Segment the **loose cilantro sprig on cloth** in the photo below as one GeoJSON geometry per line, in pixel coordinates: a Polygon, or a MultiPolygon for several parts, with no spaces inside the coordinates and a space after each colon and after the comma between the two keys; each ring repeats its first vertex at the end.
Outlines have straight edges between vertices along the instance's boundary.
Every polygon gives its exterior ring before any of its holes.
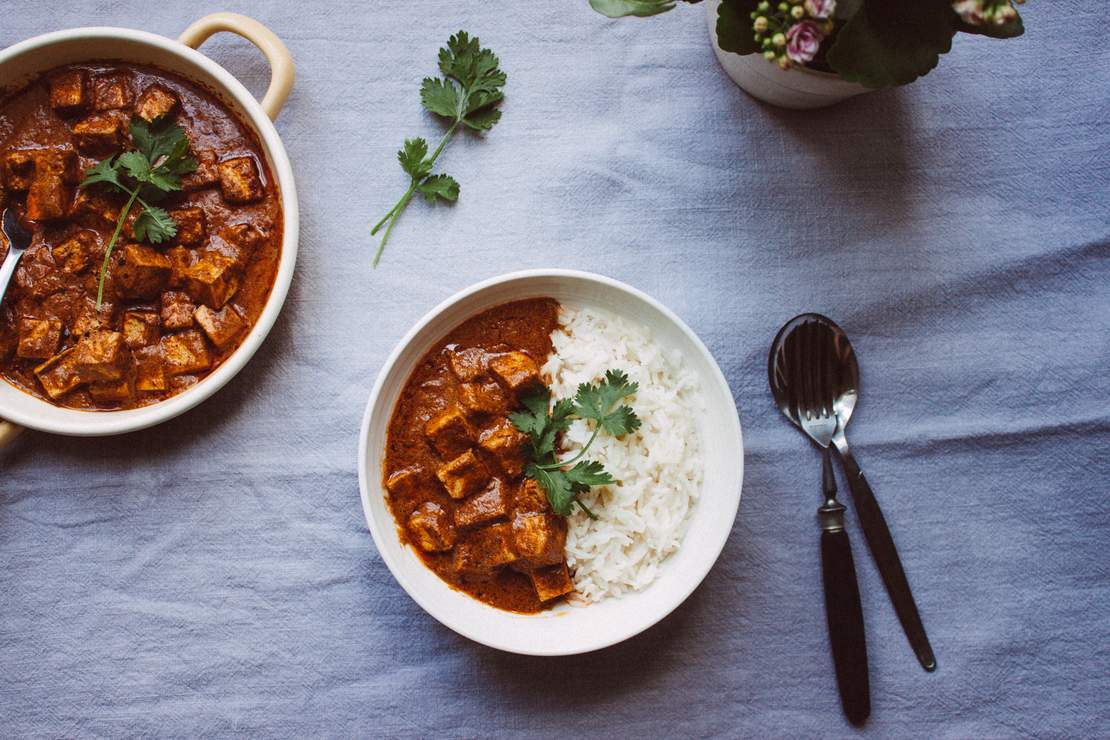
{"type": "Polygon", "coordinates": [[[525,469],[525,475],[534,480],[545,490],[553,510],[559,514],[569,517],[576,503],[590,518],[597,518],[577,497],[594,486],[611,484],[615,481],[600,462],[582,459],[602,430],[618,438],[639,429],[641,422],[633,410],[622,402],[637,392],[639,384],[630,382],[626,374],[618,370],[608,370],[602,382],[593,385],[581,383],[574,399],[561,399],[551,405],[550,391],[544,386],[521,398],[525,410],[511,414],[510,419],[516,428],[529,436],[528,454],[530,460],[525,469]],[[594,429],[588,441],[577,454],[566,460],[558,460],[556,456],[557,436],[566,430],[575,419],[594,421],[594,429]]]}
{"type": "Polygon", "coordinates": [[[103,160],[88,169],[79,187],[86,188],[99,182],[114,186],[128,195],[106,249],[99,275],[96,308],[101,306],[110,257],[131,209],[137,201],[143,209],[132,225],[132,231],[136,239],[158,244],[173,238],[177,230],[174,220],[163,208],[150,205],[149,201],[157,201],[169,193],[182,190],[181,177],[195,171],[197,163],[189,154],[189,143],[184,129],[159,119],[152,124],[136,116],[130,123],[131,136],[135,149],[103,160]]]}
{"type": "Polygon", "coordinates": [[[481,47],[478,37],[471,38],[464,30],[449,38],[447,47],[439,50],[439,66],[444,78],[424,77],[420,92],[422,105],[428,111],[449,121],[449,127],[429,157],[427,141],[422,138],[406,139],[397,156],[402,169],[410,178],[410,185],[399,200],[372,229],[371,234],[376,235],[384,226],[385,230],[373,261],[374,267],[378,265],[394,226],[416,192],[420,192],[431,205],[438,201],[455,202],[459,195],[459,183],[447,174],[431,174],[435,162],[460,125],[479,132],[489,131],[500,119],[502,113],[496,106],[502,101],[506,75],[499,68],[499,60],[492,51],[481,47]]]}

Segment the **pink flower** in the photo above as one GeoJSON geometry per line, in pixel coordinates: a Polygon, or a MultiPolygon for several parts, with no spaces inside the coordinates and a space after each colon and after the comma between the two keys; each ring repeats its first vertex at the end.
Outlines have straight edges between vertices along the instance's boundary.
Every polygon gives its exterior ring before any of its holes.
{"type": "Polygon", "coordinates": [[[982,0],[953,0],[952,5],[953,9],[965,23],[978,26],[983,24],[985,20],[984,9],[982,0]]]}
{"type": "Polygon", "coordinates": [[[792,61],[798,64],[804,64],[813,60],[817,53],[824,36],[820,27],[816,22],[809,20],[804,20],[790,27],[786,34],[787,43],[786,47],[787,55],[792,61]]]}
{"type": "Polygon", "coordinates": [[[836,6],[836,0],[805,0],[804,6],[809,16],[818,19],[824,19],[828,18],[835,12],[836,6]]]}

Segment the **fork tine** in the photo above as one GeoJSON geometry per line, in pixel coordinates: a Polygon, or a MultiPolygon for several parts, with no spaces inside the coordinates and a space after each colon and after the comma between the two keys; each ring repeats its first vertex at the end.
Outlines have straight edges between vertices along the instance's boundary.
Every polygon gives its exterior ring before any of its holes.
{"type": "Polygon", "coordinates": [[[831,416],[831,396],[830,383],[831,361],[829,353],[829,339],[827,326],[822,322],[816,322],[815,326],[818,334],[817,344],[818,348],[818,359],[814,367],[814,371],[817,375],[817,405],[823,417],[831,416]]]}
{"type": "Polygon", "coordinates": [[[789,377],[788,393],[793,411],[799,422],[805,418],[803,410],[804,401],[802,397],[803,373],[803,365],[801,359],[801,327],[796,327],[787,337],[784,343],[784,352],[787,370],[789,377]]]}
{"type": "Polygon", "coordinates": [[[802,358],[804,379],[803,385],[806,410],[808,418],[816,418],[818,414],[818,406],[814,374],[814,365],[816,358],[815,335],[816,323],[808,320],[803,326],[804,338],[802,358]]]}

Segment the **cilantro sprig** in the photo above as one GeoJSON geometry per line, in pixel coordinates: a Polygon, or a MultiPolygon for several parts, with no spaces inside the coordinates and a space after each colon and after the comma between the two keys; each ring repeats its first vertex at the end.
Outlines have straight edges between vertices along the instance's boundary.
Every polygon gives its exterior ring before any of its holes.
{"type": "Polygon", "coordinates": [[[511,414],[509,418],[516,428],[528,436],[528,461],[524,474],[543,487],[554,512],[568,517],[576,504],[591,518],[597,518],[577,497],[594,486],[611,484],[615,482],[600,462],[582,459],[602,430],[618,439],[642,426],[641,421],[631,407],[622,402],[638,391],[638,384],[630,381],[622,370],[609,370],[601,383],[579,385],[574,399],[559,399],[552,406],[550,390],[543,386],[521,398],[525,409],[511,414]],[[557,459],[557,438],[576,418],[594,422],[594,429],[587,443],[573,456],[564,460],[557,459]]]}
{"type": "Polygon", "coordinates": [[[415,194],[419,192],[429,204],[457,201],[460,190],[458,182],[447,174],[431,174],[434,164],[460,125],[478,132],[488,131],[500,120],[501,112],[497,107],[504,97],[501,89],[506,83],[506,74],[500,70],[498,57],[489,49],[481,48],[479,39],[460,31],[449,39],[447,47],[439,50],[439,66],[443,78],[425,77],[420,88],[421,103],[425,109],[449,122],[449,126],[434,151],[429,155],[429,147],[425,138],[406,139],[403,147],[397,154],[401,168],[410,178],[409,186],[401,197],[373,228],[370,234],[374,235],[386,228],[373,260],[374,267],[378,265],[395,224],[415,194]]]}
{"type": "Polygon", "coordinates": [[[79,187],[84,188],[100,183],[111,185],[128,196],[107,246],[99,274],[96,309],[101,307],[110,257],[132,207],[138,202],[143,209],[131,226],[136,239],[156,244],[172,239],[177,233],[176,224],[167,211],[150,203],[159,201],[168,194],[182,189],[181,178],[195,170],[198,163],[190,156],[189,142],[184,129],[159,118],[152,124],[139,117],[134,117],[130,123],[131,140],[136,149],[105,159],[88,169],[79,187]]]}

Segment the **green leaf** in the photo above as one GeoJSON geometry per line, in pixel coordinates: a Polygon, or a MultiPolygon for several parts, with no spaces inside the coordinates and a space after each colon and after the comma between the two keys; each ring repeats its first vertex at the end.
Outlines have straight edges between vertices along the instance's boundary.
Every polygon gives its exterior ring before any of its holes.
{"type": "Polygon", "coordinates": [[[434,114],[453,120],[458,117],[460,104],[459,94],[455,85],[448,80],[428,77],[423,80],[420,92],[422,105],[425,109],[434,114]]]}
{"type": "Polygon", "coordinates": [[[648,17],[672,10],[675,6],[676,0],[590,0],[590,6],[597,12],[610,18],[618,18],[631,16],[640,17],[648,17]]]}
{"type": "Polygon", "coordinates": [[[488,131],[501,119],[501,111],[495,108],[491,108],[473,113],[467,114],[462,122],[468,127],[477,131],[488,131]]]}
{"type": "Polygon", "coordinates": [[[724,0],[719,7],[716,27],[717,41],[722,50],[743,55],[756,53],[760,50],[754,39],[752,20],[750,14],[756,10],[759,0],[724,0]]]}
{"type": "Polygon", "coordinates": [[[948,0],[867,0],[862,10],[854,15],[839,31],[828,53],[827,62],[842,78],[875,88],[907,84],[928,73],[938,64],[940,55],[950,51],[957,16],[952,12],[948,0]]]}
{"type": "Polygon", "coordinates": [[[78,187],[84,188],[99,183],[108,183],[124,189],[124,185],[120,182],[118,167],[115,158],[110,157],[101,161],[86,170],[85,177],[78,187]]]}
{"type": "Polygon", "coordinates": [[[439,199],[450,202],[457,201],[460,189],[458,183],[450,176],[443,174],[438,174],[428,177],[420,183],[417,189],[424,195],[427,202],[433,204],[439,199]]]}
{"type": "Polygon", "coordinates": [[[544,489],[553,511],[563,516],[569,516],[572,512],[576,495],[566,474],[560,470],[546,471],[534,464],[529,464],[525,470],[525,476],[535,480],[544,489]]]}
{"type": "Polygon", "coordinates": [[[402,149],[397,152],[398,161],[405,172],[415,179],[419,179],[427,176],[431,169],[432,163],[426,159],[428,152],[428,145],[425,139],[419,137],[414,139],[406,139],[402,149]]]}
{"type": "Polygon", "coordinates": [[[565,471],[565,476],[574,491],[583,492],[596,485],[608,485],[615,482],[611,475],[606,471],[600,462],[583,460],[579,462],[569,470],[565,471]]]}
{"type": "Polygon", "coordinates": [[[639,428],[641,422],[632,409],[627,406],[618,406],[623,399],[635,394],[638,389],[638,384],[629,382],[627,375],[623,371],[608,370],[604,381],[594,386],[587,384],[580,385],[575,398],[576,406],[575,413],[580,417],[593,420],[613,436],[620,437],[639,428]]]}
{"type": "Polygon", "coordinates": [[[122,168],[130,177],[138,182],[148,182],[151,174],[151,169],[150,162],[145,155],[137,151],[129,151],[119,155],[116,161],[117,166],[122,168]]]}
{"type": "Polygon", "coordinates": [[[135,220],[132,225],[132,232],[137,240],[158,244],[173,238],[177,232],[176,224],[172,217],[164,210],[158,207],[147,207],[135,220]]]}

